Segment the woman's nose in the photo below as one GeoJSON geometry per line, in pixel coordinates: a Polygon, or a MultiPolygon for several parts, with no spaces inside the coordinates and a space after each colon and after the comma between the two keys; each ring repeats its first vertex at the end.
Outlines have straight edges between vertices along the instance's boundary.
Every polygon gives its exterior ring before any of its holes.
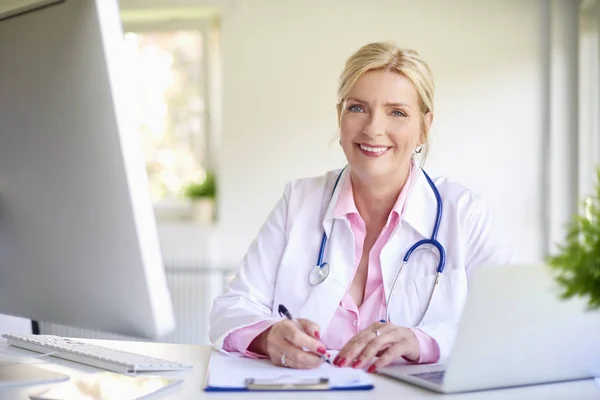
{"type": "Polygon", "coordinates": [[[364,130],[364,134],[370,137],[375,137],[384,134],[385,130],[385,116],[378,112],[372,112],[369,117],[369,119],[366,125],[364,130]]]}

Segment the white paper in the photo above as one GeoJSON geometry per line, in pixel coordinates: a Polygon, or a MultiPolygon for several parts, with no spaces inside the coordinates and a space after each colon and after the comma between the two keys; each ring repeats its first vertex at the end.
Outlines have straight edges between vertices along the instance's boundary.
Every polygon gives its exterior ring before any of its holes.
{"type": "Polygon", "coordinates": [[[595,381],[598,387],[600,388],[600,377],[596,377],[598,378],[595,378],[595,381]]]}
{"type": "Polygon", "coordinates": [[[313,381],[322,378],[328,378],[330,387],[353,387],[371,385],[372,381],[368,373],[361,369],[341,368],[325,363],[315,369],[298,369],[286,368],[273,365],[269,360],[230,356],[220,353],[212,352],[209,367],[208,386],[212,387],[233,388],[244,388],[246,379],[251,378],[259,380],[274,380],[278,383],[298,383],[309,380],[313,381]]]}

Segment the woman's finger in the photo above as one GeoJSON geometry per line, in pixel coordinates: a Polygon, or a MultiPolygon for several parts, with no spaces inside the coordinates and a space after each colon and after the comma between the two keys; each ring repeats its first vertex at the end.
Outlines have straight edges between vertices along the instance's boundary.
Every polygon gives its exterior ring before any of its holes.
{"type": "Polygon", "coordinates": [[[390,347],[391,347],[392,344],[387,344],[389,345],[385,345],[377,352],[376,357],[380,357],[385,351],[386,350],[390,347]]]}
{"type": "Polygon", "coordinates": [[[322,339],[321,338],[319,325],[318,325],[312,321],[303,318],[299,318],[298,321],[304,331],[304,332],[318,340],[322,339]]]}
{"type": "Polygon", "coordinates": [[[273,364],[291,368],[304,369],[315,368],[319,366],[322,362],[321,358],[314,354],[303,350],[281,336],[272,339],[270,351],[270,357],[273,364]]]}
{"type": "Polygon", "coordinates": [[[388,332],[375,337],[367,343],[367,344],[361,352],[355,359],[351,365],[352,368],[362,368],[370,363],[384,347],[388,348],[393,345],[396,341],[396,339],[392,332],[388,332]]]}
{"type": "Polygon", "coordinates": [[[297,347],[293,344],[288,342],[281,347],[281,351],[285,356],[285,360],[288,367],[300,369],[310,369],[319,367],[324,361],[317,355],[313,353],[309,352],[297,347]]]}
{"type": "Polygon", "coordinates": [[[407,341],[406,341],[396,343],[391,346],[385,351],[382,354],[368,369],[368,373],[374,373],[379,369],[385,367],[389,365],[395,360],[401,358],[409,352],[410,347],[407,341]]]}
{"type": "Polygon", "coordinates": [[[268,340],[269,355],[273,364],[294,368],[314,368],[320,365],[322,362],[321,358],[316,354],[307,349],[307,346],[317,347],[317,351],[324,354],[326,352],[324,347],[315,339],[309,336],[300,329],[296,324],[287,320],[279,322],[273,326],[269,335],[268,340]],[[285,357],[281,360],[284,353],[285,357]]]}
{"type": "Polygon", "coordinates": [[[286,326],[284,330],[282,330],[282,337],[296,347],[302,349],[304,349],[315,354],[322,355],[326,354],[326,348],[320,341],[309,335],[299,327],[294,324],[291,321],[290,324],[286,326]]]}
{"type": "Polygon", "coordinates": [[[366,334],[365,332],[361,332],[354,336],[340,351],[334,361],[334,365],[340,367],[351,366],[355,359],[363,350],[371,339],[373,334],[366,334]]]}
{"type": "Polygon", "coordinates": [[[382,334],[393,329],[395,327],[391,324],[377,322],[355,335],[340,351],[334,361],[334,365],[339,367],[352,366],[359,354],[361,354],[364,349],[370,341],[377,337],[375,331],[378,331],[382,334]]]}

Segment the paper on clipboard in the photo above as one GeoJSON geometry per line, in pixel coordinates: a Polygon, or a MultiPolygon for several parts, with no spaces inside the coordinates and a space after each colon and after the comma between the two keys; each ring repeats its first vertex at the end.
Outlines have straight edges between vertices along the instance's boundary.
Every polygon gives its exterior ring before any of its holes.
{"type": "Polygon", "coordinates": [[[346,389],[367,390],[373,388],[372,380],[364,370],[348,368],[339,368],[326,363],[315,369],[300,370],[275,366],[269,360],[230,356],[213,351],[210,358],[206,391],[246,390],[247,386],[247,380],[252,379],[256,381],[288,384],[292,385],[318,381],[323,378],[328,379],[329,390],[336,390],[346,389]]]}

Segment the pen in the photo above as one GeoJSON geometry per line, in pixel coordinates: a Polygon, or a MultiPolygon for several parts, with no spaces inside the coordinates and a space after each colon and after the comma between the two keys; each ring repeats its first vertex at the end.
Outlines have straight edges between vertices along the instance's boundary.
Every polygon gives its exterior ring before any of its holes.
{"type": "MultiPolygon", "coordinates": [[[[286,318],[291,321],[295,323],[301,330],[303,328],[302,327],[298,320],[294,318],[284,305],[280,304],[278,308],[279,315],[286,318]]],[[[328,357],[325,356],[327,355],[319,355],[321,359],[329,364],[331,364],[331,362],[328,357]]],[[[304,349],[305,351],[308,349],[304,349]]]]}

